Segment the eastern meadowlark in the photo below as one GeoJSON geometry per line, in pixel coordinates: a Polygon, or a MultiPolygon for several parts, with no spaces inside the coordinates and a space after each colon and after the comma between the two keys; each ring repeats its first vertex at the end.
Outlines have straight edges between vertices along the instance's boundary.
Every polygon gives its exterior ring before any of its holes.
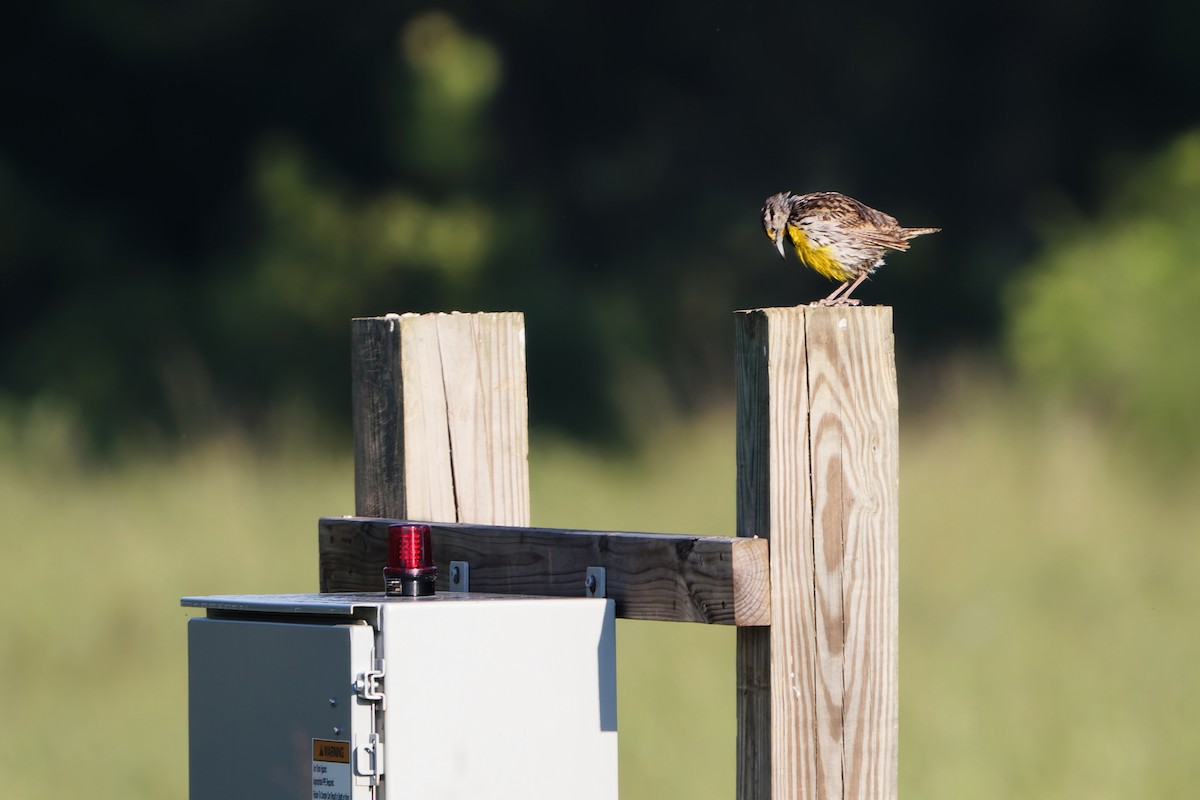
{"type": "Polygon", "coordinates": [[[763,228],[781,255],[785,257],[785,239],[790,241],[801,262],[827,278],[843,282],[827,298],[812,304],[818,306],[856,305],[860,302],[849,295],[882,264],[887,249],[902,251],[909,249],[908,240],[920,235],[937,232],[939,228],[901,228],[896,219],[843,194],[835,192],[819,192],[800,195],[784,192],[773,195],[766,200],[762,210],[763,228]]]}

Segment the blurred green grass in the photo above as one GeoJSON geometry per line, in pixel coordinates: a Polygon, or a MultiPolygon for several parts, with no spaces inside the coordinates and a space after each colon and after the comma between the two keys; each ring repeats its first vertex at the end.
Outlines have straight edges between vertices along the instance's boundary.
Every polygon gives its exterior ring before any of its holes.
{"type": "MultiPolygon", "coordinates": [[[[921,798],[1104,798],[1189,796],[1199,779],[1200,641],[1194,615],[1200,607],[1200,497],[1194,472],[1163,484],[1084,421],[1062,413],[1038,411],[996,387],[974,383],[952,390],[938,407],[903,417],[901,468],[901,794],[921,798]]],[[[82,466],[27,436],[7,439],[0,463],[4,557],[0,561],[0,693],[5,721],[0,739],[0,782],[7,797],[157,798],[186,796],[186,617],[178,597],[196,593],[313,591],[316,587],[316,517],[352,512],[352,459],[296,443],[263,454],[227,439],[171,457],[145,456],[104,468],[82,466]]],[[[618,633],[621,798],[732,798],[734,740],[733,633],[730,629],[622,621],[618,633]]],[[[531,458],[534,524],[724,534],[733,528],[733,413],[728,410],[661,427],[635,456],[593,454],[561,440],[534,440],[531,458]]]]}

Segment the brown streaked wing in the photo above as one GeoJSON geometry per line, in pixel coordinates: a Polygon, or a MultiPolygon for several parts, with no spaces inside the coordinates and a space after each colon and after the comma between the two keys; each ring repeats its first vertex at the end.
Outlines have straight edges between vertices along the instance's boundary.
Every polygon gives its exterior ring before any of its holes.
{"type": "Polygon", "coordinates": [[[897,250],[908,250],[909,244],[903,237],[897,220],[889,215],[870,207],[851,197],[837,192],[818,192],[799,196],[793,199],[791,218],[798,222],[806,217],[825,222],[833,222],[841,234],[869,245],[897,250]]]}

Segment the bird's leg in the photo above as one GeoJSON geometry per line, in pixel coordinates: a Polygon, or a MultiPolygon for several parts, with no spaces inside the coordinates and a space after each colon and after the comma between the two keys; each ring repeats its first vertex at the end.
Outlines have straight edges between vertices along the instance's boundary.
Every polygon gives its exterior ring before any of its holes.
{"type": "Polygon", "coordinates": [[[848,279],[838,287],[829,295],[825,298],[811,304],[812,306],[821,307],[834,305],[838,302],[836,298],[843,292],[850,283],[848,279]]]}
{"type": "Polygon", "coordinates": [[[865,272],[852,282],[846,281],[826,298],[811,305],[820,307],[849,306],[860,305],[861,301],[857,299],[851,299],[850,294],[868,277],[868,273],[865,272]]]}
{"type": "Polygon", "coordinates": [[[869,276],[869,272],[864,271],[842,295],[838,300],[839,304],[852,305],[857,305],[861,302],[858,299],[850,300],[850,294],[869,276]]]}

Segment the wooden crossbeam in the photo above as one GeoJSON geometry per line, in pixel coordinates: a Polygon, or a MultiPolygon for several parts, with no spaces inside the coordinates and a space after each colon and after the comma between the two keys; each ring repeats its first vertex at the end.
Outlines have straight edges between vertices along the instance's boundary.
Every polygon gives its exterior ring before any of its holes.
{"type": "MultiPolygon", "coordinates": [[[[618,618],[757,626],[771,622],[767,540],[762,539],[494,526],[454,523],[430,523],[439,590],[447,591],[450,561],[467,561],[472,592],[557,596],[585,596],[586,569],[599,566],[605,569],[606,596],[614,599],[618,618]]],[[[319,520],[320,591],[324,592],[381,591],[388,526],[402,520],[346,517],[319,520]]]]}

